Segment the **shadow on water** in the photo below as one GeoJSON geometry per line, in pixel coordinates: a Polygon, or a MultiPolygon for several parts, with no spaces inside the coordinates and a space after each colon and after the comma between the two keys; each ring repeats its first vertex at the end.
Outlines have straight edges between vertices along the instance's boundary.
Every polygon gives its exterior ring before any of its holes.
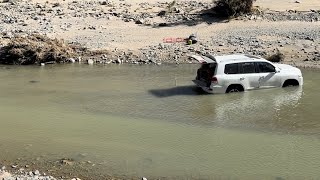
{"type": "Polygon", "coordinates": [[[187,85],[189,86],[179,86],[170,88],[162,89],[153,89],[149,90],[149,94],[150,93],[155,96],[161,98],[169,97],[173,96],[184,95],[209,95],[203,91],[199,88],[195,86],[187,85]]]}

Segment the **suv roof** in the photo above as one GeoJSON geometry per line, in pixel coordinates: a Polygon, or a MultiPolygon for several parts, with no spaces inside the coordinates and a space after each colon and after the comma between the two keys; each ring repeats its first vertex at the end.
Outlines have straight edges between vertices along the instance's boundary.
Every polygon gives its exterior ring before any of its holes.
{"type": "Polygon", "coordinates": [[[231,62],[233,63],[247,61],[266,61],[265,59],[255,56],[243,54],[236,54],[234,55],[228,55],[218,56],[214,56],[216,62],[219,63],[226,63],[226,64],[231,62]]]}
{"type": "Polygon", "coordinates": [[[190,57],[192,57],[199,61],[201,63],[224,63],[224,64],[241,62],[248,61],[268,61],[264,59],[263,58],[251,55],[243,54],[224,55],[220,56],[214,56],[209,54],[205,56],[198,56],[194,55],[190,57]]]}

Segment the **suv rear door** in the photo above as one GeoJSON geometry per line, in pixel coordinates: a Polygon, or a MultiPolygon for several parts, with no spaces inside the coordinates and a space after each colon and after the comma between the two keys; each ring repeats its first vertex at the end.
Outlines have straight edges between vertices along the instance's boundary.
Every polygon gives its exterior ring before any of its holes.
{"type": "Polygon", "coordinates": [[[241,62],[243,63],[239,63],[240,67],[240,71],[242,76],[243,81],[247,83],[248,90],[249,89],[254,89],[259,88],[259,79],[260,77],[256,70],[256,67],[254,62],[241,62]]]}
{"type": "Polygon", "coordinates": [[[256,68],[254,62],[240,62],[242,63],[237,63],[227,64],[226,63],[224,72],[227,76],[228,82],[229,80],[229,85],[232,84],[241,84],[245,87],[244,88],[249,90],[259,88],[259,75],[256,71],[256,68]]]}

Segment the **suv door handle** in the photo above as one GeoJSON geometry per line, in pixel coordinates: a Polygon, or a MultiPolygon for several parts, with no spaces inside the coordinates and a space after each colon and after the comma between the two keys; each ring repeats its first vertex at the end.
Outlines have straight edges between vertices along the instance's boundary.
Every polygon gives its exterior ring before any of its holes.
{"type": "Polygon", "coordinates": [[[245,79],[246,78],[242,77],[240,79],[241,81],[245,79]]]}

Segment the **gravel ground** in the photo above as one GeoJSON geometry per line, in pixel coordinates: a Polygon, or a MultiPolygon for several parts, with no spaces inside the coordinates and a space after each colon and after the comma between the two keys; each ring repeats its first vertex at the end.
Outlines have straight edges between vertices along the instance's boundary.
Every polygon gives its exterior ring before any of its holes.
{"type": "MultiPolygon", "coordinates": [[[[5,170],[6,168],[4,165],[0,170],[0,179],[3,180],[57,180],[57,179],[51,176],[46,175],[45,173],[41,174],[38,170],[32,171],[28,171],[30,172],[25,171],[25,169],[21,168],[16,172],[12,174],[5,170]]],[[[74,180],[79,180],[76,178],[74,178],[74,180]]]]}
{"type": "MultiPolygon", "coordinates": [[[[212,8],[212,3],[192,1],[178,3],[171,5],[167,2],[130,4],[123,1],[116,2],[106,1],[76,1],[61,3],[37,3],[26,1],[10,1],[6,3],[0,3],[0,31],[2,35],[0,41],[3,45],[11,38],[15,36],[26,36],[33,33],[43,34],[53,38],[61,38],[71,43],[80,44],[90,49],[99,50],[104,49],[110,52],[102,56],[91,57],[92,61],[98,63],[130,63],[137,64],[154,63],[159,65],[163,63],[194,63],[188,58],[189,54],[198,53],[202,54],[209,53],[213,54],[246,53],[266,57],[280,50],[286,57],[284,62],[301,66],[318,67],[320,62],[319,49],[319,43],[320,15],[319,11],[313,10],[306,12],[298,12],[293,10],[282,12],[267,10],[260,10],[252,14],[243,16],[231,21],[218,19],[214,17],[209,13],[208,9],[212,8]],[[189,46],[186,42],[180,43],[164,43],[162,38],[171,37],[179,37],[186,38],[193,33],[197,35],[199,42],[189,46]]],[[[88,57],[84,62],[90,61],[88,57]]]]}

